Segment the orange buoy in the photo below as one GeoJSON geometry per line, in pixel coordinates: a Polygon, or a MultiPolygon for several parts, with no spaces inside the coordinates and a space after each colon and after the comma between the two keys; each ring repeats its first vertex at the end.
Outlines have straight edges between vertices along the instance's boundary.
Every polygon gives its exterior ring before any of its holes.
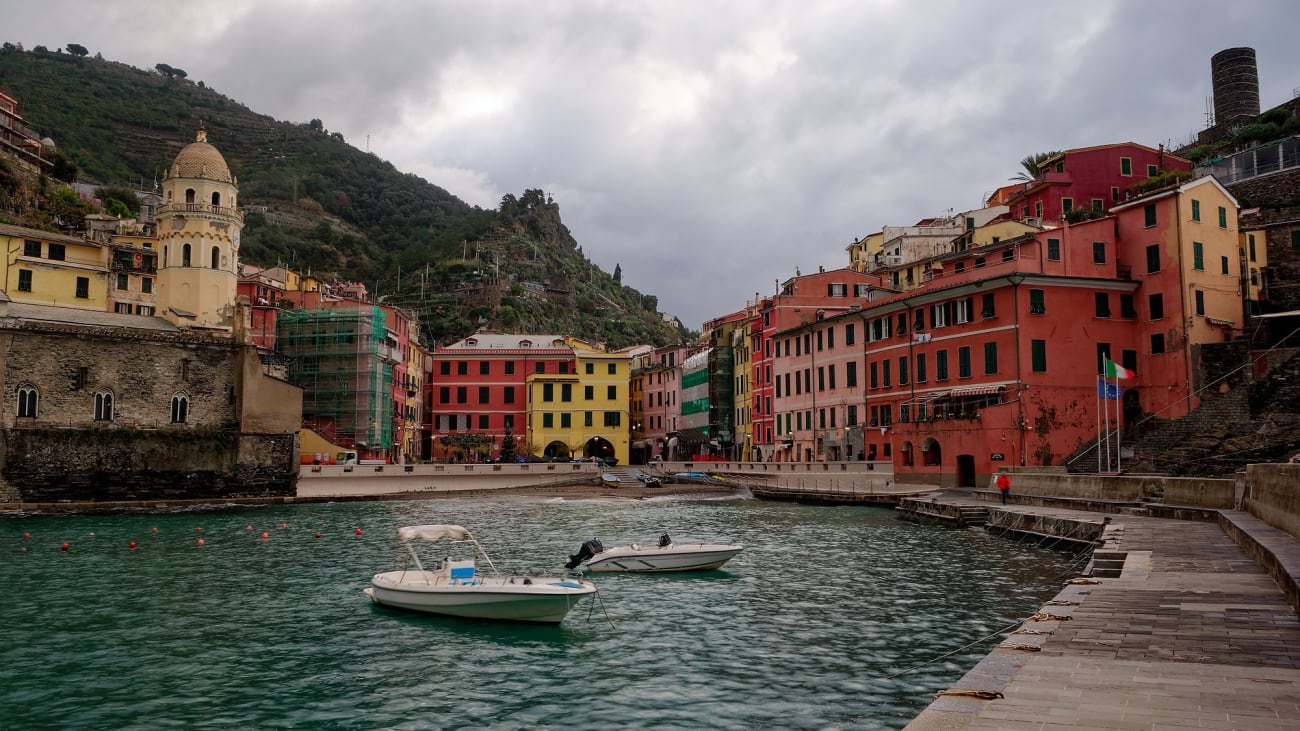
{"type": "Polygon", "coordinates": [[[261,536],[262,539],[265,540],[269,539],[269,533],[265,532],[263,532],[261,536]]]}
{"type": "Polygon", "coordinates": [[[362,535],[362,531],[360,528],[356,528],[355,531],[355,535],[359,536],[362,535]]]}
{"type": "Polygon", "coordinates": [[[152,528],[152,533],[155,534],[158,532],[157,526],[152,528]]]}
{"type": "Polygon", "coordinates": [[[287,522],[282,522],[280,526],[281,529],[287,528],[287,522]]]}
{"type": "Polygon", "coordinates": [[[204,539],[200,538],[196,541],[198,546],[202,546],[205,544],[204,539]]]}
{"type": "Polygon", "coordinates": [[[203,527],[196,527],[196,532],[200,532],[201,533],[203,529],[201,528],[203,527]]]}
{"type": "Polygon", "coordinates": [[[23,539],[26,540],[30,539],[30,533],[26,531],[23,535],[23,539]]]}
{"type": "Polygon", "coordinates": [[[67,551],[68,551],[70,547],[69,543],[65,542],[61,544],[61,550],[66,552],[67,551]]]}
{"type": "Polygon", "coordinates": [[[129,548],[133,550],[137,547],[137,543],[134,541],[130,541],[129,544],[129,548]]]}
{"type": "Polygon", "coordinates": [[[315,538],[319,539],[321,537],[321,533],[318,531],[314,533],[315,537],[315,538]]]}

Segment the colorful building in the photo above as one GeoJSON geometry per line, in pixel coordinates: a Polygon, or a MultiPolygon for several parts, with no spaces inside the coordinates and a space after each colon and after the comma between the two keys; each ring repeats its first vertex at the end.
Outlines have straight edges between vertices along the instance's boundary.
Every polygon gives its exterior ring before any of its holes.
{"type": "Polygon", "coordinates": [[[0,242],[5,254],[0,275],[4,291],[12,301],[98,311],[108,311],[108,245],[83,237],[60,234],[0,223],[0,242]]]}
{"type": "Polygon", "coordinates": [[[1037,222],[1060,222],[1073,211],[1083,209],[1091,215],[1101,215],[1132,197],[1131,189],[1144,181],[1170,171],[1189,172],[1191,163],[1164,150],[1163,146],[1154,149],[1131,142],[1127,142],[1067,150],[1041,161],[1037,178],[1026,183],[1020,192],[1004,200],[1013,218],[1033,219],[1037,222]]]}

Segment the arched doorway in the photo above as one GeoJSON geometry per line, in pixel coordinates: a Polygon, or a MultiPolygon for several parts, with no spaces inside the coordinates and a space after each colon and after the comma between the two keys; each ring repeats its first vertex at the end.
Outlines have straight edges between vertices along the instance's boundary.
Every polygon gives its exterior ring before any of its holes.
{"type": "Polygon", "coordinates": [[[913,446],[911,441],[904,441],[901,447],[901,462],[902,466],[914,466],[913,450],[913,446]]]}
{"type": "Polygon", "coordinates": [[[607,440],[601,437],[593,437],[585,443],[583,450],[583,456],[596,458],[613,464],[617,461],[613,444],[607,440]]]}
{"type": "Polygon", "coordinates": [[[567,444],[562,441],[557,440],[549,443],[545,448],[543,452],[543,456],[552,460],[566,460],[570,458],[570,451],[567,444]]]}
{"type": "Polygon", "coordinates": [[[942,454],[940,445],[936,439],[932,438],[927,438],[922,444],[921,448],[923,464],[927,466],[938,466],[942,464],[942,454]]]}

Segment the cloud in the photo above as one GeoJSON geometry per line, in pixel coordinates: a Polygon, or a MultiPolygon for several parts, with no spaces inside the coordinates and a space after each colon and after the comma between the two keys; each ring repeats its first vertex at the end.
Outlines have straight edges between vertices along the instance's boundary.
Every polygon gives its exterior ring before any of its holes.
{"type": "Polygon", "coordinates": [[[948,211],[969,209],[1017,172],[1019,159],[1034,152],[1122,141],[1178,144],[1202,127],[1210,87],[1209,56],[1219,49],[1246,44],[1258,50],[1262,102],[1268,107],[1291,97],[1300,50],[1290,36],[1298,14],[1289,0],[1163,3],[1104,0],[1087,6],[1047,3],[1015,6],[947,0],[918,3],[821,0],[624,3],[372,3],[349,0],[322,2],[190,2],[160,11],[155,3],[49,1],[7,11],[5,40],[56,47],[71,42],[143,68],[166,62],[260,112],[299,123],[316,117],[349,140],[479,206],[495,207],[502,195],[541,187],[553,196],[584,253],[608,271],[621,264],[625,282],[652,295],[690,326],[738,309],[795,273],[845,265],[844,245],[864,234],[948,211]]]}

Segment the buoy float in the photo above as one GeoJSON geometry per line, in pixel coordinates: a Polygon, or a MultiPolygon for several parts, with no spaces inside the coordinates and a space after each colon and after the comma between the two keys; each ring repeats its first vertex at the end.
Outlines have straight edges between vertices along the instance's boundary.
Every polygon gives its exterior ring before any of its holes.
{"type": "Polygon", "coordinates": [[[137,547],[137,543],[135,541],[131,541],[130,543],[129,541],[129,548],[133,550],[137,547]]]}
{"type": "Polygon", "coordinates": [[[152,533],[155,534],[158,532],[158,528],[157,527],[153,527],[152,529],[152,533]]]}
{"type": "Polygon", "coordinates": [[[61,550],[66,552],[67,551],[68,551],[70,547],[69,543],[65,542],[61,544],[61,550]]]}
{"type": "Polygon", "coordinates": [[[246,531],[252,531],[253,529],[252,525],[250,524],[249,523],[246,527],[246,531]]]}
{"type": "Polygon", "coordinates": [[[319,539],[321,537],[321,533],[318,531],[314,533],[315,537],[315,538],[319,539]]]}
{"type": "Polygon", "coordinates": [[[358,536],[362,535],[362,529],[356,527],[355,531],[355,535],[359,535],[358,536]]]}
{"type": "Polygon", "coordinates": [[[26,531],[23,535],[23,539],[26,540],[30,539],[30,533],[26,531]]]}
{"type": "Polygon", "coordinates": [[[287,528],[287,522],[282,522],[280,526],[281,529],[287,528]]]}
{"type": "Polygon", "coordinates": [[[93,537],[95,536],[95,532],[94,531],[90,531],[88,535],[91,537],[93,537]]]}
{"type": "Polygon", "coordinates": [[[196,541],[198,546],[203,546],[205,542],[204,543],[204,539],[200,538],[196,541]]]}
{"type": "Polygon", "coordinates": [[[203,529],[201,528],[203,527],[196,527],[196,532],[200,532],[201,533],[203,529]]]}
{"type": "Polygon", "coordinates": [[[261,539],[265,540],[269,539],[269,533],[265,532],[264,531],[261,535],[261,539]]]}

